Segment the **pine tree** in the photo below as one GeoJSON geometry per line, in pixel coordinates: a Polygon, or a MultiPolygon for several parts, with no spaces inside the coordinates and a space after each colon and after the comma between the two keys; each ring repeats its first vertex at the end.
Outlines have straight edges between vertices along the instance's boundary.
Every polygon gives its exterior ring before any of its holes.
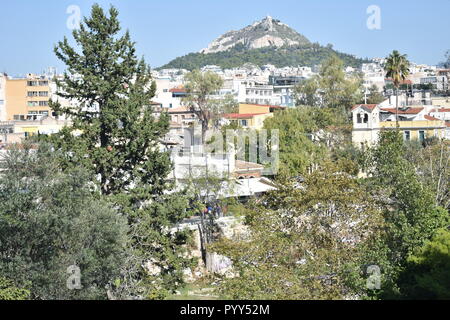
{"type": "Polygon", "coordinates": [[[163,113],[158,117],[154,117],[150,103],[156,88],[151,76],[150,68],[143,59],[137,59],[135,43],[131,41],[128,30],[121,36],[117,10],[111,6],[108,16],[99,5],[93,5],[91,17],[85,18],[79,29],[72,32],[77,48],[70,47],[67,37],[56,45],[54,52],[68,66],[62,80],[56,82],[60,89],[59,96],[77,102],[68,107],[52,101],[51,106],[57,113],[67,115],[74,124],[49,138],[64,155],[60,162],[63,168],[82,166],[91,171],[93,179],[99,180],[102,194],[112,199],[123,213],[127,214],[130,226],[130,262],[123,270],[124,277],[117,287],[121,288],[119,297],[134,296],[160,298],[167,292],[175,290],[176,284],[182,284],[182,270],[190,265],[190,260],[182,258],[183,246],[188,238],[187,234],[168,232],[172,226],[186,216],[187,200],[183,197],[175,194],[171,196],[164,192],[170,188],[167,177],[171,169],[170,156],[160,149],[159,141],[169,130],[168,114],[163,113]],[[152,276],[142,266],[150,261],[162,271],[152,276]]]}

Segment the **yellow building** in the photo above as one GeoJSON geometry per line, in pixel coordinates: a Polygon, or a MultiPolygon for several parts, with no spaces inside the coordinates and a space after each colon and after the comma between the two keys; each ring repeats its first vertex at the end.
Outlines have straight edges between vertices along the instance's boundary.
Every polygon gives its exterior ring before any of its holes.
{"type": "Polygon", "coordinates": [[[234,121],[244,128],[247,128],[259,130],[263,128],[264,124],[264,121],[268,118],[269,118],[273,117],[273,113],[252,113],[248,114],[232,113],[233,114],[228,114],[224,115],[224,118],[230,121],[234,121]]]}
{"type": "Polygon", "coordinates": [[[235,113],[227,114],[223,115],[225,119],[236,122],[241,126],[245,128],[249,128],[259,130],[263,128],[265,120],[274,116],[274,111],[284,109],[284,107],[279,106],[267,105],[249,104],[245,104],[241,103],[239,106],[239,112],[235,113]]]}
{"type": "Polygon", "coordinates": [[[443,139],[448,138],[448,123],[429,114],[434,110],[434,106],[413,107],[399,108],[398,112],[395,108],[386,108],[373,104],[361,104],[353,107],[352,111],[353,121],[352,140],[355,145],[359,146],[366,145],[370,146],[376,144],[381,130],[393,130],[397,128],[396,116],[398,115],[398,126],[403,135],[405,141],[414,140],[424,141],[427,138],[435,137],[443,139]]]}
{"type": "Polygon", "coordinates": [[[49,80],[44,77],[39,77],[29,74],[27,78],[15,79],[6,79],[5,87],[6,113],[6,120],[9,121],[14,120],[18,121],[35,120],[45,116],[51,115],[51,110],[49,107],[49,99],[51,95],[49,80]]]}
{"type": "Polygon", "coordinates": [[[284,107],[271,105],[267,105],[249,104],[240,103],[239,106],[239,114],[255,114],[268,113],[272,113],[276,110],[281,110],[286,108],[284,107]]]}

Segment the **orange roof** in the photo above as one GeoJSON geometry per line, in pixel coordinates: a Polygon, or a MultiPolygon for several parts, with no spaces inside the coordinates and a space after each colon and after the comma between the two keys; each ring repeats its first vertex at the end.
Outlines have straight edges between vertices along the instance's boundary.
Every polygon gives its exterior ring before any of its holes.
{"type": "Polygon", "coordinates": [[[177,87],[170,89],[169,92],[174,93],[185,93],[187,92],[185,88],[183,87],[177,87]]]}
{"type": "Polygon", "coordinates": [[[223,114],[223,117],[230,119],[246,119],[251,118],[257,115],[270,114],[268,113],[257,113],[243,114],[235,113],[232,113],[228,114],[223,114]]]}
{"type": "Polygon", "coordinates": [[[441,120],[434,117],[427,115],[426,115],[423,117],[427,120],[434,121],[439,120],[437,121],[441,120]]]}
{"type": "Polygon", "coordinates": [[[260,164],[249,162],[244,161],[240,160],[236,160],[235,163],[235,168],[238,169],[243,170],[248,169],[246,170],[253,169],[264,169],[264,166],[260,164]]]}
{"type": "MultiPolygon", "coordinates": [[[[405,110],[403,110],[399,108],[398,110],[398,114],[417,114],[421,112],[424,108],[409,108],[405,110]]],[[[395,114],[396,112],[396,108],[383,108],[380,110],[387,112],[395,114]]]]}
{"type": "Polygon", "coordinates": [[[441,108],[439,109],[435,109],[431,112],[450,112],[450,108],[441,108]]]}
{"type": "Polygon", "coordinates": [[[353,110],[357,108],[363,106],[361,107],[365,107],[371,110],[372,110],[378,105],[376,104],[360,104],[353,106],[352,109],[353,110]]]}
{"type": "MultiPolygon", "coordinates": [[[[399,83],[402,84],[406,84],[411,85],[412,83],[412,81],[410,80],[404,79],[406,80],[403,80],[399,83]]],[[[391,78],[386,78],[385,81],[393,81],[393,79],[391,78]]]]}

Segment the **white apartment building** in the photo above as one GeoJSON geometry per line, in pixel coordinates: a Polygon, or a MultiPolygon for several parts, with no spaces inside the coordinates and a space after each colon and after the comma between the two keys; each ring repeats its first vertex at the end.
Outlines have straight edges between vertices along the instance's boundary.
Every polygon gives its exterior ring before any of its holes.
{"type": "Polygon", "coordinates": [[[420,78],[420,84],[432,84],[435,89],[437,90],[444,91],[448,90],[448,80],[446,76],[430,76],[426,77],[420,78]]]}
{"type": "Polygon", "coordinates": [[[265,105],[275,105],[279,103],[277,98],[274,94],[274,89],[272,85],[265,84],[250,80],[244,80],[246,81],[241,81],[239,86],[238,101],[244,103],[258,104],[265,105]]]}
{"type": "Polygon", "coordinates": [[[169,78],[155,78],[156,86],[156,91],[153,100],[158,103],[164,108],[172,109],[176,109],[181,107],[181,99],[178,95],[173,93],[173,89],[182,86],[182,81],[174,81],[169,78]]]}
{"type": "Polygon", "coordinates": [[[413,92],[408,94],[402,93],[397,96],[394,94],[389,96],[387,100],[383,103],[383,107],[386,103],[390,105],[396,106],[396,100],[398,99],[398,107],[415,106],[428,106],[433,104],[431,96],[431,92],[427,91],[413,90],[413,92]]]}

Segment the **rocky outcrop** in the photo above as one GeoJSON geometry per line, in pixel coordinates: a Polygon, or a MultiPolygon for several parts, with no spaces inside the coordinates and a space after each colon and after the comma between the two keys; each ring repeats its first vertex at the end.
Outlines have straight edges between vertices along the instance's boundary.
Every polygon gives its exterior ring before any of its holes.
{"type": "Polygon", "coordinates": [[[201,53],[212,53],[226,51],[239,44],[241,44],[248,49],[256,49],[264,47],[281,47],[285,45],[291,46],[309,44],[309,40],[285,24],[269,16],[264,19],[242,29],[237,31],[231,31],[221,36],[210,44],[207,48],[202,50],[201,53]]]}

